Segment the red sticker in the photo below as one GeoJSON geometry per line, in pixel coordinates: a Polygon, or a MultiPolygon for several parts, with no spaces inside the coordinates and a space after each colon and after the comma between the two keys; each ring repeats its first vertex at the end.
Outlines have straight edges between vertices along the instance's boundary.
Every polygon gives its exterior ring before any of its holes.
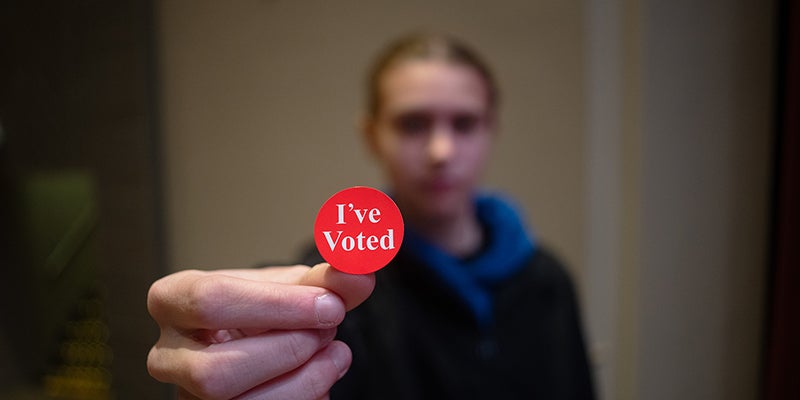
{"type": "Polygon", "coordinates": [[[398,252],[403,239],[404,227],[402,216],[398,208],[391,198],[382,192],[372,188],[359,186],[345,189],[336,193],[323,204],[315,220],[314,237],[317,248],[324,259],[333,267],[344,272],[354,274],[366,274],[379,270],[388,264],[398,252]]]}

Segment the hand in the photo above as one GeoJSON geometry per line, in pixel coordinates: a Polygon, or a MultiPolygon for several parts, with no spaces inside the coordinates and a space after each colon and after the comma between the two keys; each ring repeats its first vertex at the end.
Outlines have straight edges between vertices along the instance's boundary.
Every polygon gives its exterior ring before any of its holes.
{"type": "Polygon", "coordinates": [[[167,276],[155,282],[148,293],[148,310],[161,328],[160,338],[148,355],[147,366],[151,375],[160,381],[177,384],[180,399],[311,399],[326,398],[330,388],[349,368],[352,358],[349,348],[344,343],[333,340],[337,327],[342,321],[346,312],[362,302],[371,294],[375,284],[374,275],[350,275],[337,271],[324,263],[311,268],[302,266],[242,270],[184,271],[167,276]]]}

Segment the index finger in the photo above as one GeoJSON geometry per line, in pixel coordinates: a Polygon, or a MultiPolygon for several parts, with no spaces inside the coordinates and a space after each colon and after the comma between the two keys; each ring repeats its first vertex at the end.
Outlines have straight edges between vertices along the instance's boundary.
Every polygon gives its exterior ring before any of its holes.
{"type": "Polygon", "coordinates": [[[345,307],[341,299],[330,291],[320,287],[278,283],[259,280],[246,279],[219,273],[199,271],[183,271],[158,280],[152,285],[148,294],[148,310],[161,327],[169,326],[184,330],[203,329],[215,330],[245,328],[288,329],[318,329],[334,327],[344,319],[345,307]]]}
{"type": "Polygon", "coordinates": [[[331,267],[328,263],[323,262],[311,268],[301,265],[281,267],[269,267],[254,269],[218,270],[219,273],[237,277],[255,280],[285,283],[295,283],[301,285],[322,287],[333,291],[342,298],[348,311],[360,304],[370,296],[375,286],[375,277],[374,273],[357,275],[343,272],[331,267]]]}

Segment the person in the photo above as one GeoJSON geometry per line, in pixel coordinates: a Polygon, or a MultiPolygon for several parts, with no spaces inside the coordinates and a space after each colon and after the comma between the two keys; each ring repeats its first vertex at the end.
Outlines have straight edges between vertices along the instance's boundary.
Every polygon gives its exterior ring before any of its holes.
{"type": "MultiPolygon", "coordinates": [[[[148,371],[158,380],[177,384],[181,398],[224,399],[297,399],[336,398],[351,399],[494,398],[594,399],[594,390],[571,278],[556,258],[531,235],[513,204],[502,196],[480,190],[480,182],[495,136],[499,91],[489,68],[469,47],[450,36],[423,34],[405,37],[393,43],[379,57],[368,80],[366,116],[363,125],[364,140],[388,178],[390,193],[402,212],[407,228],[399,254],[386,268],[370,275],[347,275],[321,262],[314,266],[272,267],[246,270],[182,271],[155,281],[148,295],[148,309],[161,328],[161,336],[148,356],[148,371]]],[[[322,260],[313,250],[303,260],[310,265],[322,260]]]]}

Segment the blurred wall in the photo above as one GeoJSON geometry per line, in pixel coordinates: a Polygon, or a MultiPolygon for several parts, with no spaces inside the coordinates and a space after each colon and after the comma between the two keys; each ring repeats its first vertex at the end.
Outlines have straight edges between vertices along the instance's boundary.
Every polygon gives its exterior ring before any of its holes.
{"type": "Polygon", "coordinates": [[[569,263],[580,286],[599,386],[606,399],[747,399],[756,397],[758,387],[771,131],[772,7],[757,1],[663,2],[632,0],[601,2],[522,1],[482,2],[334,2],[242,1],[230,3],[168,0],[159,3],[160,51],[170,263],[175,269],[249,266],[258,261],[290,262],[310,236],[316,210],[329,195],[344,187],[359,184],[381,186],[381,178],[362,146],[355,128],[361,105],[362,80],[371,57],[388,39],[419,27],[452,32],[473,43],[493,63],[503,89],[502,130],[486,185],[507,192],[521,203],[537,233],[569,263]]]}
{"type": "Polygon", "coordinates": [[[762,352],[769,206],[774,81],[773,72],[775,42],[774,3],[751,1],[669,2],[626,0],[587,3],[587,96],[588,176],[585,307],[596,358],[596,372],[607,399],[758,399],[762,352]]]}
{"type": "Polygon", "coordinates": [[[643,24],[641,123],[641,263],[639,296],[639,398],[656,399],[696,398],[701,399],[758,399],[767,250],[772,132],[773,126],[775,6],[772,2],[745,1],[673,2],[646,1],[642,12],[643,24]]]}

